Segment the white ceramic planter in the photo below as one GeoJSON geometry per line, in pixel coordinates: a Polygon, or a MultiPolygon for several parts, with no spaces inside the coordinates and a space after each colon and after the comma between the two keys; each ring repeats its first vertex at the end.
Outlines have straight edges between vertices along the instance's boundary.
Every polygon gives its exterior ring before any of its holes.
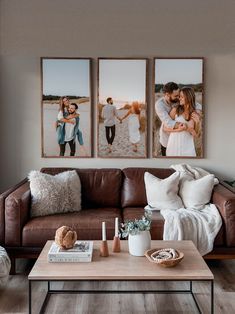
{"type": "Polygon", "coordinates": [[[129,253],[134,256],[144,256],[145,251],[151,248],[151,239],[150,232],[148,231],[141,231],[141,232],[135,235],[129,235],[128,240],[129,249],[129,253]]]}

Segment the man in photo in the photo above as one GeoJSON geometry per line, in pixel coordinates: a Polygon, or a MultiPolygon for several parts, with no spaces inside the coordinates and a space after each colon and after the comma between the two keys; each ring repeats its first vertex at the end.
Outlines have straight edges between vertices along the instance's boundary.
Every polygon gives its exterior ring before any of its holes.
{"type": "Polygon", "coordinates": [[[104,124],[106,133],[106,138],[108,145],[108,152],[111,153],[112,151],[112,145],[115,137],[116,123],[116,119],[118,119],[121,123],[121,120],[118,115],[117,109],[116,108],[113,104],[113,99],[110,97],[108,97],[106,101],[107,101],[107,103],[104,107],[101,115],[104,120],[104,124]]]}
{"type": "Polygon", "coordinates": [[[177,122],[171,118],[169,114],[174,105],[178,104],[179,98],[179,88],[177,84],[173,82],[169,82],[163,86],[163,90],[164,96],[162,97],[156,102],[155,107],[156,112],[160,120],[161,120],[160,135],[161,152],[162,156],[166,156],[166,149],[169,136],[169,133],[165,132],[163,126],[164,125],[169,128],[174,129],[179,128],[183,129],[184,127],[183,125],[177,122]]]}

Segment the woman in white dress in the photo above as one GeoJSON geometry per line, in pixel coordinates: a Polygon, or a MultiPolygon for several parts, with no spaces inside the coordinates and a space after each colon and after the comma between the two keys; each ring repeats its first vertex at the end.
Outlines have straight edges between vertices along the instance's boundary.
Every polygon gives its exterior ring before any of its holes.
{"type": "Polygon", "coordinates": [[[140,140],[140,106],[138,102],[133,102],[131,107],[128,111],[126,115],[121,118],[121,121],[126,118],[129,117],[128,121],[129,141],[131,142],[133,151],[136,152],[138,151],[138,144],[140,140]]]}
{"type": "Polygon", "coordinates": [[[195,157],[196,153],[194,141],[194,137],[198,136],[195,130],[196,126],[196,122],[191,114],[195,112],[195,94],[193,89],[189,87],[183,87],[180,91],[180,104],[173,108],[170,113],[171,118],[184,126],[184,128],[178,129],[171,129],[164,126],[164,130],[170,133],[167,146],[166,152],[166,156],[182,156],[195,157]]]}

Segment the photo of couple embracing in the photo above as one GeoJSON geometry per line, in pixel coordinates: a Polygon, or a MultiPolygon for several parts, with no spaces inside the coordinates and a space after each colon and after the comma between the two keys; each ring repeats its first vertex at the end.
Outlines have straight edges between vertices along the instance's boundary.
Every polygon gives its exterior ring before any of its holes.
{"type": "Polygon", "coordinates": [[[202,143],[202,123],[203,117],[202,94],[203,87],[202,82],[202,59],[168,59],[156,59],[155,68],[155,105],[153,127],[153,153],[154,157],[190,157],[194,158],[203,156],[202,143]],[[172,81],[165,82],[163,81],[172,76],[178,82],[172,81]]]}

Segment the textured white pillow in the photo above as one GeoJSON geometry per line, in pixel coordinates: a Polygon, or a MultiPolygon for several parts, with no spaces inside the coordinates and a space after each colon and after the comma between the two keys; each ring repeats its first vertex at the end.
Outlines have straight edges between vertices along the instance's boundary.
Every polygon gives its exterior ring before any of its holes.
{"type": "Polygon", "coordinates": [[[175,172],[170,176],[165,179],[160,179],[145,171],[144,177],[148,206],[145,207],[145,209],[158,210],[162,210],[166,209],[177,210],[183,206],[182,202],[179,196],[178,197],[179,183],[180,176],[179,172],[175,172]]]}
{"type": "Polygon", "coordinates": [[[183,180],[180,185],[180,189],[179,193],[183,202],[185,207],[187,208],[196,209],[201,209],[207,204],[210,202],[211,196],[213,190],[214,184],[214,180],[215,178],[213,174],[210,174],[196,180],[183,180]]]}
{"type": "Polygon", "coordinates": [[[30,183],[31,195],[32,199],[31,208],[31,217],[42,216],[60,213],[73,212],[81,210],[81,186],[80,179],[76,171],[76,170],[63,172],[53,176],[53,175],[46,174],[39,171],[31,171],[28,176],[30,183]]]}

